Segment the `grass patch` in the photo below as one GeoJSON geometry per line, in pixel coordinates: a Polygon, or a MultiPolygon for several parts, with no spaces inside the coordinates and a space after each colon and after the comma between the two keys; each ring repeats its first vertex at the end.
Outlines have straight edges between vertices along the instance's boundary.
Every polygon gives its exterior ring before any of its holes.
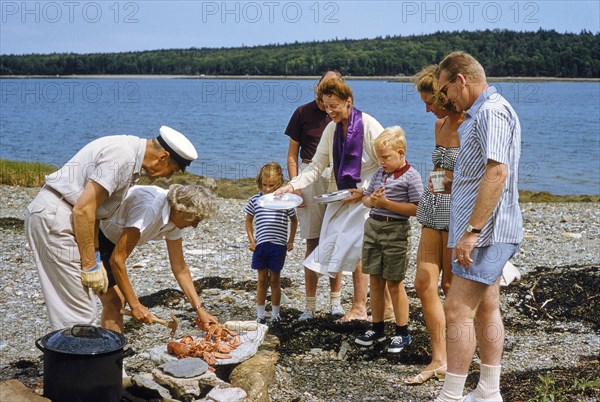
{"type": "Polygon", "coordinates": [[[27,187],[41,187],[44,183],[45,175],[49,174],[57,170],[57,168],[53,166],[41,163],[13,161],[4,159],[0,159],[0,184],[27,187]]]}
{"type": "MultiPolygon", "coordinates": [[[[168,188],[170,184],[176,183],[185,185],[194,184],[200,184],[212,189],[220,198],[247,199],[259,191],[254,178],[244,178],[236,180],[210,178],[189,173],[176,173],[170,180],[162,179],[152,181],[145,177],[140,180],[139,184],[153,184],[163,188],[168,188]]],[[[57,168],[43,163],[14,161],[4,159],[0,159],[0,184],[28,187],[41,187],[44,183],[44,176],[58,169],[57,168]]],[[[555,195],[545,192],[535,192],[523,190],[519,192],[521,203],[566,202],[600,202],[600,195],[555,195]]]]}

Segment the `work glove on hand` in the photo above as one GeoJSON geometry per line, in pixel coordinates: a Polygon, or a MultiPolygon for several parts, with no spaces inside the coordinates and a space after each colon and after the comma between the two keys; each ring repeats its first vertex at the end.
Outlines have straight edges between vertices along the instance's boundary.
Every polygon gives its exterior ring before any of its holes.
{"type": "Polygon", "coordinates": [[[89,270],[81,270],[81,279],[82,285],[86,287],[91,289],[96,295],[101,295],[107,292],[108,286],[108,280],[107,273],[101,261],[98,261],[99,257],[99,252],[96,255],[97,262],[95,266],[89,270]]]}

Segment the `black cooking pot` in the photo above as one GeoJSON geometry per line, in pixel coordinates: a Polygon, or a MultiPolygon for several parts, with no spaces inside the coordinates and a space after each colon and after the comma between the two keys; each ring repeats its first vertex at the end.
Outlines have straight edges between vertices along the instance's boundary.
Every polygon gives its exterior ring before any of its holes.
{"type": "Polygon", "coordinates": [[[121,400],[122,390],[122,376],[123,358],[134,354],[132,349],[123,350],[126,340],[122,334],[90,325],[76,325],[70,328],[54,331],[36,340],[36,345],[44,354],[44,396],[55,402],[117,402],[121,400]]]}

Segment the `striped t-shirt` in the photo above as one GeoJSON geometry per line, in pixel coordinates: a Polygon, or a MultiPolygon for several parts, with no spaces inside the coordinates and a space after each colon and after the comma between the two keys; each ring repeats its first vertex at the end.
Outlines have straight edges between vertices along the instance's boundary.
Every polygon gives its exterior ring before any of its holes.
{"type": "MultiPolygon", "coordinates": [[[[394,179],[394,173],[387,174],[382,167],[378,168],[375,172],[368,187],[363,194],[369,195],[384,185],[384,195],[388,200],[396,202],[403,202],[418,203],[421,197],[423,190],[422,180],[420,175],[417,170],[410,166],[407,170],[398,177],[394,179]]],[[[375,207],[370,210],[374,214],[394,218],[408,218],[408,216],[401,215],[384,208],[379,208],[375,207]]]]}
{"type": "Polygon", "coordinates": [[[257,200],[263,195],[261,192],[252,196],[244,210],[246,213],[254,217],[255,221],[255,239],[257,245],[265,242],[282,245],[287,245],[288,239],[288,223],[290,218],[296,215],[295,209],[281,210],[274,210],[261,207],[257,204],[257,200]]]}
{"type": "Polygon", "coordinates": [[[450,221],[448,247],[452,248],[462,237],[471,216],[482,180],[486,180],[485,170],[489,159],[508,166],[508,173],[500,199],[478,238],[477,247],[488,246],[497,243],[519,244],[523,239],[522,218],[518,200],[518,168],[521,144],[521,130],[518,116],[507,100],[500,95],[494,87],[488,87],[477,99],[466,114],[466,118],[459,128],[459,134],[461,146],[455,168],[452,188],[450,221]]]}

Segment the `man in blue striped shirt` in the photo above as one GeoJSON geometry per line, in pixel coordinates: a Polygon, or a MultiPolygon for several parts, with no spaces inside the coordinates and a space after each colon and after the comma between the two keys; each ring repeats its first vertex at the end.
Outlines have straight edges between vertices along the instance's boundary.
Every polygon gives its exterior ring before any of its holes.
{"type": "Polygon", "coordinates": [[[448,365],[444,385],[436,401],[502,401],[499,388],[501,363],[504,341],[504,329],[499,307],[499,281],[504,265],[517,250],[522,239],[522,218],[518,202],[517,175],[520,152],[521,132],[519,120],[513,108],[493,87],[488,85],[483,67],[470,55],[464,52],[452,52],[442,60],[437,71],[440,90],[467,116],[459,129],[461,146],[453,178],[448,248],[453,248],[452,283],[444,308],[446,316],[448,365]],[[462,393],[470,364],[477,344],[480,350],[481,366],[478,387],[463,399],[462,393]]]}

